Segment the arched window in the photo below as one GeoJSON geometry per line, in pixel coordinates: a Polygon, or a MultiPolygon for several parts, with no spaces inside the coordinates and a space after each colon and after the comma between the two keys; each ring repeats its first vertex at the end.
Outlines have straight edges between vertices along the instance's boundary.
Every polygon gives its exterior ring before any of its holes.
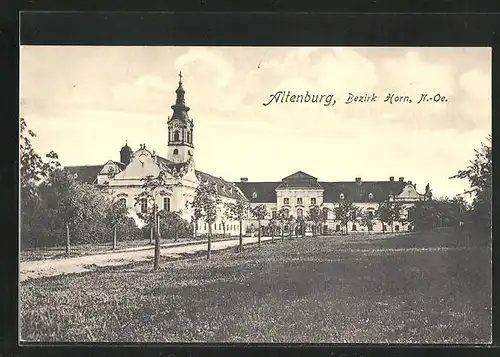
{"type": "Polygon", "coordinates": [[[177,130],[175,130],[174,133],[173,141],[179,141],[179,131],[177,130]]]}
{"type": "Polygon", "coordinates": [[[340,199],[343,200],[345,196],[344,195],[342,192],[340,195],[340,199]]]}
{"type": "Polygon", "coordinates": [[[255,199],[257,198],[257,192],[253,192],[252,194],[252,198],[255,199]]]}
{"type": "Polygon", "coordinates": [[[370,194],[368,196],[370,200],[374,198],[372,197],[374,197],[372,193],[368,193],[370,194]]]}
{"type": "Polygon", "coordinates": [[[303,211],[300,207],[298,210],[297,208],[297,216],[298,218],[302,218],[303,216],[303,211]]]}
{"type": "Polygon", "coordinates": [[[173,150],[173,154],[176,155],[179,153],[178,149],[177,148],[173,150]]]}
{"type": "Polygon", "coordinates": [[[289,216],[289,209],[285,208],[284,211],[285,217],[288,218],[289,216]]]}
{"type": "Polygon", "coordinates": [[[163,209],[167,211],[170,211],[170,198],[168,197],[164,197],[163,200],[163,209]]]}
{"type": "Polygon", "coordinates": [[[120,198],[119,201],[122,205],[126,206],[126,198],[120,198]]]}
{"type": "Polygon", "coordinates": [[[147,211],[147,200],[146,198],[142,198],[141,201],[141,211],[142,213],[146,213],[147,211]]]}
{"type": "Polygon", "coordinates": [[[191,129],[189,133],[190,133],[189,138],[189,143],[192,144],[193,142],[193,130],[191,129]]]}

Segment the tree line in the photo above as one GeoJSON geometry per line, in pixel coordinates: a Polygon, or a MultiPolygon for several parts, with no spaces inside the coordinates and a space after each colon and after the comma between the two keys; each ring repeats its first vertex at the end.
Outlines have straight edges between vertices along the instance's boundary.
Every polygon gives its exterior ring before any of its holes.
{"type": "Polygon", "coordinates": [[[177,177],[179,185],[191,162],[186,162],[181,168],[163,170],[157,177],[149,176],[144,178],[142,191],[136,198],[136,205],[145,199],[153,204],[147,206],[146,211],[137,213],[146,224],[141,231],[132,217],[128,217],[125,204],[115,198],[106,188],[102,190],[93,185],[80,182],[63,170],[54,151],[49,152],[44,159],[37,154],[31,144],[30,138],[35,137],[35,133],[27,128],[26,120],[20,119],[20,128],[21,248],[33,248],[65,245],[68,253],[72,244],[113,242],[113,248],[117,246],[117,235],[123,239],[140,239],[149,234],[150,242],[155,244],[154,268],[158,269],[160,237],[172,237],[175,241],[180,237],[196,237],[198,222],[208,223],[207,258],[211,257],[212,227],[219,215],[223,218],[224,231],[226,219],[239,222],[239,252],[243,250],[243,223],[251,218],[257,221],[258,243],[260,247],[263,230],[270,235],[273,243],[277,237],[293,239],[299,236],[304,237],[307,228],[316,236],[323,233],[322,226],[328,222],[328,214],[331,210],[347,235],[349,222],[354,222],[366,228],[370,233],[376,220],[387,226],[393,231],[395,222],[410,223],[418,230],[467,224],[480,229],[491,229],[491,137],[475,153],[475,157],[466,168],[450,178],[469,179],[471,189],[464,193],[473,195],[472,204],[468,204],[460,194],[452,198],[432,199],[431,192],[428,200],[414,203],[406,212],[403,203],[386,199],[378,204],[378,209],[371,211],[363,211],[348,199],[341,200],[333,209],[314,205],[303,215],[295,217],[283,208],[271,216],[265,205],[251,206],[246,198],[240,197],[232,202],[223,202],[212,185],[202,183],[196,188],[194,198],[186,203],[186,208],[191,208],[190,222],[182,218],[180,212],[170,212],[160,209],[156,203],[158,195],[172,190],[175,185],[167,184],[166,177],[177,177]],[[268,221],[268,226],[261,226],[264,220],[268,221]]]}

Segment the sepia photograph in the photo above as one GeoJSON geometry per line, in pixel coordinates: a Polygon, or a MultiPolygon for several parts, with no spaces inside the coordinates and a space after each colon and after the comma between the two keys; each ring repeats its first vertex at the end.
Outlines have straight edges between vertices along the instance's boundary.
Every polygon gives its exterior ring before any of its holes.
{"type": "Polygon", "coordinates": [[[492,158],[491,47],[266,47],[232,46],[58,46],[28,45],[20,47],[19,188],[19,342],[223,343],[432,344],[492,344],[492,158]]]}

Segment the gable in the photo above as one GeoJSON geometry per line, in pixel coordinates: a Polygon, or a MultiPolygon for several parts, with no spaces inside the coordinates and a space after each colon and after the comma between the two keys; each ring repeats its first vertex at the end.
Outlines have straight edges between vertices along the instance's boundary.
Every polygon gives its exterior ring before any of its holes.
{"type": "Polygon", "coordinates": [[[116,175],[115,175],[114,179],[133,179],[142,178],[151,175],[158,176],[160,172],[160,167],[152,153],[146,149],[140,149],[132,154],[130,163],[125,167],[125,169],[116,175]]]}
{"type": "Polygon", "coordinates": [[[318,182],[316,178],[302,171],[298,171],[293,174],[282,179],[282,181],[277,188],[321,188],[321,186],[318,182]]]}

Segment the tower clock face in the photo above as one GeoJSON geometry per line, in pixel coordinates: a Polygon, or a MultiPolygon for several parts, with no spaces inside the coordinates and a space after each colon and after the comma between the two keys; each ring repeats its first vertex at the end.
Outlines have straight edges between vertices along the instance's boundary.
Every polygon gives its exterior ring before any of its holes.
{"type": "Polygon", "coordinates": [[[144,163],[146,158],[146,155],[145,154],[141,154],[139,157],[139,161],[142,163],[144,163]]]}

